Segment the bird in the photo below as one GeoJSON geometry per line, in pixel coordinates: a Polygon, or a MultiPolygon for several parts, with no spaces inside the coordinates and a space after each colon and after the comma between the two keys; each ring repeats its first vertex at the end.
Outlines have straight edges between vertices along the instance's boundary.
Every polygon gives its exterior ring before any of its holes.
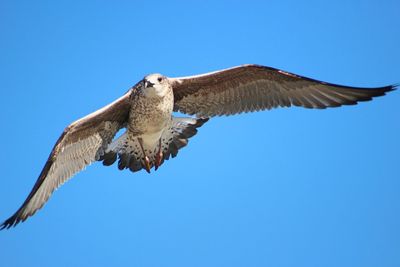
{"type": "Polygon", "coordinates": [[[54,191],[65,182],[87,166],[97,161],[108,167],[116,162],[119,170],[127,169],[133,172],[144,170],[150,173],[152,169],[157,170],[166,160],[176,157],[179,150],[188,144],[188,140],[196,134],[199,128],[212,117],[273,109],[274,108],[296,106],[313,109],[322,109],[347,105],[354,105],[361,101],[368,101],[375,97],[381,96],[396,89],[399,85],[393,85],[371,88],[354,87],[324,82],[267,66],[248,64],[198,75],[174,78],[158,74],[151,74],[146,76],[115,101],[67,126],[55,144],[40,174],[27,198],[16,212],[0,225],[0,230],[11,228],[24,221],[42,208],[54,191]],[[176,117],[172,112],[178,112],[189,115],[185,117],[176,117]],[[126,131],[118,137],[115,136],[121,129],[126,131]]]}

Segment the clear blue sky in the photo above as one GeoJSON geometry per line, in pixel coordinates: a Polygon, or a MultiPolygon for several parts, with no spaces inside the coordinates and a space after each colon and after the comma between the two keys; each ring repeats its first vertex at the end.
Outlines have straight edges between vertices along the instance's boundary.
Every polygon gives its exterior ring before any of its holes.
{"type": "MultiPolygon", "coordinates": [[[[97,163],[80,173],[57,191],[44,208],[26,222],[13,229],[0,232],[0,266],[208,266],[325,266],[400,266],[400,176],[399,171],[400,95],[398,91],[368,103],[330,110],[282,109],[259,113],[213,119],[203,126],[187,147],[155,173],[120,171],[114,166],[106,168],[97,163]]],[[[186,1],[179,2],[89,1],[4,1],[0,1],[0,24],[1,138],[0,219],[6,219],[19,207],[31,189],[56,140],[66,125],[116,99],[146,74],[156,71],[172,77],[190,75],[246,63],[263,64],[325,81],[356,86],[380,86],[400,82],[400,2],[396,0],[356,1],[186,1]]]]}

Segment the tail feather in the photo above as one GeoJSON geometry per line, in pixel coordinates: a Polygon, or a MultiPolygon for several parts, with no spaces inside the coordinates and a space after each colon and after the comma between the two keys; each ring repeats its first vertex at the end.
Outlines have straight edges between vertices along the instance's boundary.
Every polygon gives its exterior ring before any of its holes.
{"type": "MultiPolygon", "coordinates": [[[[104,155],[100,157],[99,161],[102,161],[104,166],[109,166],[113,164],[118,160],[118,169],[122,170],[127,169],[131,170],[133,172],[139,171],[144,168],[144,156],[139,144],[137,138],[128,136],[128,132],[124,134],[111,143],[104,155]]],[[[161,137],[161,150],[163,153],[163,158],[160,165],[171,157],[173,158],[177,156],[179,150],[188,144],[188,139],[194,136],[197,132],[197,128],[201,127],[204,123],[208,121],[208,118],[178,118],[174,117],[170,128],[164,131],[161,137]]],[[[159,150],[158,141],[154,147],[145,147],[145,151],[150,160],[150,165],[151,167],[155,166],[156,154],[159,150]]]]}
{"type": "Polygon", "coordinates": [[[102,160],[103,160],[103,165],[108,166],[112,165],[116,160],[117,158],[117,153],[113,151],[111,151],[107,153],[102,156],[103,157],[99,159],[102,160]]]}

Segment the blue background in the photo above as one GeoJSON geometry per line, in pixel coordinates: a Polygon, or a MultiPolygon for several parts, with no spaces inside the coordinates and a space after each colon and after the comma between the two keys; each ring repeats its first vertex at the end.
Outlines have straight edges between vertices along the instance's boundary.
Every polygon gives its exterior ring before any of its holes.
{"type": "MultiPolygon", "coordinates": [[[[400,238],[399,109],[400,95],[398,91],[368,103],[328,110],[285,109],[213,119],[203,126],[187,147],[154,174],[121,172],[114,166],[106,168],[97,163],[80,173],[55,193],[45,207],[33,217],[14,229],[0,232],[0,266],[331,266],[400,266],[400,238]]],[[[159,72],[172,77],[202,73],[247,63],[263,64],[325,81],[355,86],[380,86],[400,82],[400,2],[395,0],[357,1],[164,1],[149,1],[138,3],[131,1],[4,1],[0,3],[1,152],[0,218],[5,219],[17,209],[30,191],[56,140],[66,125],[116,99],[146,74],[159,72]]]]}

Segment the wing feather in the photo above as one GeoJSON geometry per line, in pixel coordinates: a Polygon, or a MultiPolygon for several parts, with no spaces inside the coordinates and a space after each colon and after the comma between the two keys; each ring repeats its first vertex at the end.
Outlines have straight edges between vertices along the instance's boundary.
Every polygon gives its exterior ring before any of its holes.
{"type": "Polygon", "coordinates": [[[129,110],[129,104],[130,90],[126,94],[117,100],[101,109],[69,125],[64,131],[56,143],[48,159],[33,188],[25,201],[19,209],[8,219],[0,226],[0,229],[9,228],[16,225],[31,216],[45,204],[53,192],[60,186],[78,172],[82,170],[88,165],[100,158],[118,130],[124,127],[128,118],[129,110]]]}
{"type": "Polygon", "coordinates": [[[359,88],[328,83],[290,73],[274,68],[256,65],[245,65],[205,74],[171,79],[174,93],[174,111],[178,111],[192,115],[205,116],[231,115],[243,112],[256,111],[280,107],[299,106],[309,108],[318,108],[337,107],[343,105],[353,105],[360,101],[367,101],[377,96],[382,96],[387,92],[395,89],[395,85],[375,88],[359,88]]]}

